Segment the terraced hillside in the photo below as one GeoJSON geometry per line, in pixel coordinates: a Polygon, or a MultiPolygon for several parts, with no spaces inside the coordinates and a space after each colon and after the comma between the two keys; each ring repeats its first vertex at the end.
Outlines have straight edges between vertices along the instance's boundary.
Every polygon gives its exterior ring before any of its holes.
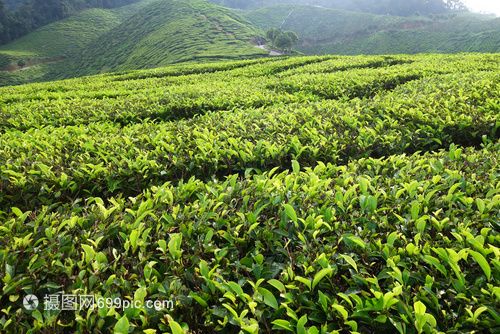
{"type": "Polygon", "coordinates": [[[491,53],[500,52],[500,19],[494,19],[490,16],[468,13],[431,16],[403,17],[352,12],[311,6],[295,5],[280,5],[259,9],[241,14],[258,27],[264,30],[268,28],[281,26],[283,30],[294,30],[300,37],[299,45],[295,48],[305,54],[314,55],[335,54],[339,55],[380,54],[454,53],[467,52],[487,52],[491,53]]]}
{"type": "Polygon", "coordinates": [[[1,333],[44,332],[189,333],[307,333],[388,332],[415,333],[499,331],[500,315],[500,180],[498,154],[500,147],[500,55],[460,54],[454,55],[315,57],[252,60],[206,64],[194,64],[60,81],[0,88],[0,267],[5,268],[0,274],[1,333]],[[66,310],[56,309],[60,296],[92,296],[98,306],[94,309],[77,301],[66,310]],[[170,307],[154,307],[145,301],[171,301],[170,307]],[[41,303],[31,310],[32,296],[37,296],[41,303]]]}
{"type": "Polygon", "coordinates": [[[472,15],[454,17],[450,20],[436,22],[418,29],[390,29],[352,39],[314,46],[307,46],[297,47],[301,51],[310,54],[340,54],[347,55],[370,54],[395,54],[404,53],[408,54],[425,53],[448,53],[471,52],[482,52],[493,53],[500,52],[500,18],[495,19],[472,15]]]}
{"type": "Polygon", "coordinates": [[[242,18],[228,10],[214,5],[204,0],[187,1],[183,0],[169,0],[155,2],[136,13],[119,26],[95,41],[79,55],[75,55],[70,68],[63,68],[60,77],[67,77],[67,73],[76,76],[94,74],[101,72],[130,70],[156,67],[176,63],[192,61],[202,62],[210,60],[255,58],[268,55],[267,51],[256,48],[248,42],[263,34],[242,18]]]}
{"type": "Polygon", "coordinates": [[[39,29],[34,32],[7,45],[0,46],[0,85],[19,84],[32,81],[43,80],[46,75],[54,67],[61,65],[61,61],[68,61],[71,56],[88,46],[90,42],[98,38],[104,33],[114,28],[151,1],[144,0],[139,3],[109,10],[99,9],[89,9],[71,17],[48,25],[39,29]],[[19,67],[20,62],[25,65],[19,67]]]}
{"type": "Polygon", "coordinates": [[[182,62],[202,62],[226,59],[242,59],[268,56],[269,52],[255,47],[250,42],[257,37],[263,36],[263,32],[253,26],[243,18],[226,9],[212,4],[204,0],[144,0],[137,3],[110,10],[93,9],[83,12],[76,16],[46,26],[12,43],[0,47],[0,68],[4,70],[0,72],[0,85],[9,85],[35,81],[41,81],[90,75],[112,71],[120,71],[155,67],[182,62]],[[23,61],[25,65],[19,67],[19,61],[23,61]]]}
{"type": "Polygon", "coordinates": [[[261,8],[257,10],[246,12],[241,15],[246,18],[264,31],[271,27],[280,27],[284,30],[293,30],[299,35],[301,43],[306,45],[323,44],[331,42],[335,40],[342,40],[368,34],[381,30],[399,27],[419,27],[432,23],[432,21],[424,17],[419,18],[379,15],[347,11],[335,9],[302,5],[285,4],[261,8]]]}

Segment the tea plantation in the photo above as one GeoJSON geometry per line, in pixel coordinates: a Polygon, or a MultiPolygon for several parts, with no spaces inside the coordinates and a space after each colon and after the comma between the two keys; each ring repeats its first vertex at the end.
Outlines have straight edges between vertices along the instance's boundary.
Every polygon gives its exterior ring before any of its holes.
{"type": "Polygon", "coordinates": [[[459,54],[455,55],[333,56],[268,59],[179,66],[20,86],[0,87],[0,333],[17,333],[442,333],[500,332],[500,54],[459,54]],[[94,309],[78,302],[67,309],[49,309],[46,296],[92,296],[98,302],[94,309]],[[40,303],[33,311],[23,303],[33,293],[40,303]],[[155,308],[144,301],[172,301],[171,307],[155,308]],[[125,308],[123,301],[140,301],[125,308]]]}

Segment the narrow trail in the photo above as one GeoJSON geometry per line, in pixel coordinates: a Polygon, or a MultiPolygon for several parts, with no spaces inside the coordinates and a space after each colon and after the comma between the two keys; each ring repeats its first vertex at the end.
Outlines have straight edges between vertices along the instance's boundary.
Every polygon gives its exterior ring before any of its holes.
{"type": "Polygon", "coordinates": [[[284,54],[282,53],[266,49],[264,45],[259,45],[261,46],[255,46],[261,49],[270,51],[270,56],[279,56],[284,54]]]}

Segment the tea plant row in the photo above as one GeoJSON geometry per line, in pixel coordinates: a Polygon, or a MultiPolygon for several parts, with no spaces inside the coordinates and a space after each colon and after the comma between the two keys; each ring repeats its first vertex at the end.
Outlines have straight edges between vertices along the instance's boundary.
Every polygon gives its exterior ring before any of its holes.
{"type": "Polygon", "coordinates": [[[490,144],[479,150],[457,148],[431,154],[397,155],[381,159],[363,158],[344,166],[318,163],[315,168],[304,168],[294,159],[290,170],[279,172],[277,168],[263,174],[244,177],[234,174],[218,180],[203,182],[193,177],[174,186],[170,182],[152,187],[136,197],[103,199],[94,197],[56,208],[44,207],[36,211],[25,211],[15,208],[0,229],[3,247],[1,255],[6,267],[3,284],[7,315],[2,322],[4,331],[14,331],[18,326],[46,330],[65,324],[79,332],[122,328],[139,330],[155,328],[165,332],[180,327],[197,332],[238,332],[255,333],[273,330],[314,333],[384,331],[414,332],[484,330],[497,326],[500,319],[498,300],[500,292],[500,184],[497,154],[500,144],[490,144]],[[95,312],[77,311],[74,316],[54,311],[33,311],[34,323],[23,323],[24,314],[13,311],[24,292],[54,294],[62,291],[69,294],[95,295],[102,298],[133,296],[151,299],[175,299],[174,310],[128,309],[124,312],[104,306],[95,312]]]}
{"type": "Polygon", "coordinates": [[[444,55],[345,57],[332,56],[258,60],[182,66],[22,86],[0,88],[0,264],[0,332],[145,332],[248,333],[283,332],[311,333],[380,332],[421,333],[499,330],[500,316],[500,182],[498,152],[500,148],[500,78],[497,55],[462,54],[444,55]],[[125,309],[102,305],[95,311],[24,310],[23,299],[30,292],[38,296],[61,294],[142,300],[174,300],[174,308],[157,310],[144,306],[125,309]]]}

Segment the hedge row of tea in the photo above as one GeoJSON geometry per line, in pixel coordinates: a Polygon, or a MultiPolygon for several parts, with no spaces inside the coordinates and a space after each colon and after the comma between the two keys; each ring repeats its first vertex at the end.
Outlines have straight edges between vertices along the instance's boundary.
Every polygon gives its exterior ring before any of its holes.
{"type": "Polygon", "coordinates": [[[290,332],[304,333],[385,332],[418,333],[500,330],[500,203],[499,126],[500,92],[499,55],[469,55],[438,56],[314,57],[258,60],[167,68],[0,89],[0,201],[1,331],[8,333],[30,332],[245,333],[290,332]],[[76,304],[76,310],[48,310],[45,295],[93,295],[99,306],[93,310],[76,304]],[[26,294],[36,294],[42,303],[33,312],[22,306],[26,294]],[[156,308],[145,301],[169,301],[172,307],[156,308]],[[132,307],[123,307],[124,301],[140,301],[132,307]]]}

